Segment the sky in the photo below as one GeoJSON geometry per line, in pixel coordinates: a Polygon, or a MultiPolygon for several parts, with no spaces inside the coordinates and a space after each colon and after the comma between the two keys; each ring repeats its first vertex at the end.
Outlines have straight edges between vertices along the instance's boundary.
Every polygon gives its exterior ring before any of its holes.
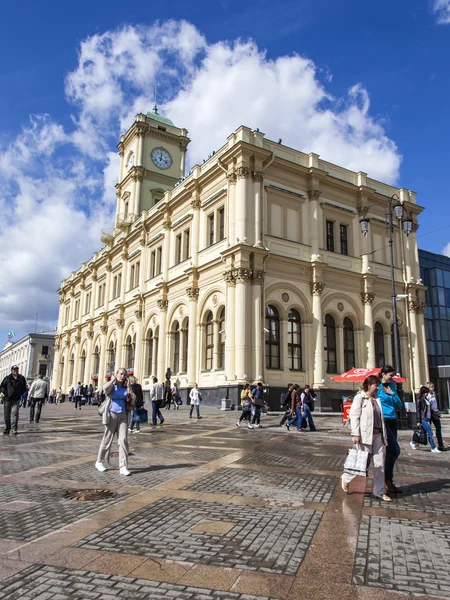
{"type": "Polygon", "coordinates": [[[272,139],[283,138],[283,143],[386,182],[417,191],[417,203],[424,207],[417,236],[420,249],[450,255],[450,211],[447,197],[450,82],[448,60],[450,45],[450,0],[379,0],[375,3],[352,0],[286,0],[248,0],[245,4],[236,0],[166,0],[162,3],[127,3],[114,0],[79,0],[75,4],[52,0],[3,0],[0,10],[0,244],[0,348],[12,329],[16,340],[30,332],[55,327],[59,308],[57,291],[63,279],[101,248],[100,229],[113,225],[118,162],[116,144],[137,113],[151,111],[157,81],[159,111],[187,130],[192,140],[187,156],[191,166],[222,146],[228,135],[241,125],[259,129],[272,139]]]}

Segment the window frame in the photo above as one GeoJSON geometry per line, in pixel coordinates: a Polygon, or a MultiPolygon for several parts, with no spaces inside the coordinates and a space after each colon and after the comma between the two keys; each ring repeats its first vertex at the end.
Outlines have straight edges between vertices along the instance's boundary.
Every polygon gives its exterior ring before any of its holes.
{"type": "Polygon", "coordinates": [[[337,373],[337,349],[336,330],[336,326],[335,319],[328,313],[326,313],[324,321],[325,334],[325,338],[326,346],[324,343],[324,349],[326,365],[326,373],[337,373]],[[330,343],[332,340],[329,335],[331,332],[334,339],[334,346],[330,343]],[[331,358],[334,353],[334,360],[331,358]]]}
{"type": "Polygon", "coordinates": [[[303,371],[302,360],[302,325],[301,316],[298,310],[294,309],[290,309],[288,313],[288,329],[287,333],[288,339],[288,356],[289,370],[294,371],[303,371]],[[293,331],[293,323],[298,323],[298,331],[293,331]],[[290,315],[294,313],[297,315],[298,319],[292,319],[290,315]],[[298,358],[295,357],[295,349],[298,349],[298,358]],[[294,366],[296,361],[298,361],[298,366],[294,366]],[[296,336],[297,341],[294,341],[296,336]]]}
{"type": "Polygon", "coordinates": [[[212,311],[209,310],[205,316],[205,344],[204,365],[204,369],[209,371],[213,369],[214,351],[214,323],[212,311]]]}
{"type": "Polygon", "coordinates": [[[326,239],[326,245],[327,251],[331,252],[335,252],[334,235],[334,228],[335,222],[327,219],[325,223],[326,239]]]}
{"type": "Polygon", "coordinates": [[[265,325],[268,332],[266,335],[265,346],[265,359],[266,369],[274,369],[278,370],[281,369],[281,349],[280,326],[280,321],[279,312],[276,307],[272,305],[267,305],[265,312],[265,325]],[[268,314],[270,310],[274,314],[268,314]]]}
{"type": "Polygon", "coordinates": [[[344,361],[344,373],[350,370],[356,366],[356,351],[354,329],[353,321],[349,317],[345,317],[343,321],[343,339],[344,361]]]}

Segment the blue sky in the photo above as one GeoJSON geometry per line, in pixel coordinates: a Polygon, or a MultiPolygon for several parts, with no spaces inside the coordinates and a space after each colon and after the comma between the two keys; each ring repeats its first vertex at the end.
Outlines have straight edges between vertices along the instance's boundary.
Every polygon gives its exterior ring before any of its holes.
{"type": "Polygon", "coordinates": [[[325,158],[418,192],[418,203],[426,208],[420,220],[419,246],[429,251],[450,253],[450,220],[447,197],[450,80],[448,70],[450,30],[450,0],[381,0],[374,2],[320,0],[249,1],[245,4],[232,0],[132,4],[110,0],[70,3],[3,0],[0,24],[0,44],[2,93],[0,97],[0,207],[4,216],[0,225],[2,285],[0,289],[0,345],[11,327],[18,338],[33,329],[37,312],[39,330],[54,325],[58,309],[56,290],[61,280],[100,247],[100,227],[111,223],[117,163],[115,142],[137,112],[151,109],[154,80],[159,80],[161,108],[180,126],[187,126],[193,141],[189,150],[192,163],[222,144],[226,136],[241,124],[258,127],[270,137],[282,140],[306,152],[315,151],[325,158]],[[267,91],[259,96],[257,110],[253,104],[258,85],[267,91]],[[236,86],[244,90],[242,101],[234,101],[236,86]],[[225,81],[228,90],[224,95],[220,89],[225,81]]]}

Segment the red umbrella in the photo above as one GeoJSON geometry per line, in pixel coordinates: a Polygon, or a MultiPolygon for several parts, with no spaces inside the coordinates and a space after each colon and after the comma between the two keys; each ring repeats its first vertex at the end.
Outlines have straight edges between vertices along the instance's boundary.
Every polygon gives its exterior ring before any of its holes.
{"type": "MultiPolygon", "coordinates": [[[[367,377],[371,375],[375,375],[380,376],[381,368],[353,368],[347,372],[337,376],[332,377],[331,379],[338,382],[363,382],[367,377]]],[[[399,376],[394,376],[394,381],[401,383],[407,382],[406,379],[399,376]]]]}

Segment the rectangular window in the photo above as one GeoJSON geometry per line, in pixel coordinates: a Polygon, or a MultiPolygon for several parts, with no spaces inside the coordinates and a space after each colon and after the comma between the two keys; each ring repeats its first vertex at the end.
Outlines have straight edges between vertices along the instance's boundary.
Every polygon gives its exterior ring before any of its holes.
{"type": "Polygon", "coordinates": [[[210,246],[214,244],[214,214],[211,214],[208,218],[208,245],[210,246]]]}
{"type": "Polygon", "coordinates": [[[190,229],[186,229],[184,233],[184,258],[185,260],[189,258],[190,256],[190,229]]]}
{"type": "Polygon", "coordinates": [[[81,301],[77,300],[75,302],[74,316],[74,320],[77,320],[79,317],[79,310],[80,302],[81,301]]]}
{"type": "Polygon", "coordinates": [[[105,297],[106,283],[102,283],[104,284],[99,285],[98,290],[98,307],[99,307],[104,305],[105,297]]]}
{"type": "Polygon", "coordinates": [[[42,346],[42,355],[48,355],[49,351],[49,346],[42,346]]]}
{"type": "Polygon", "coordinates": [[[136,287],[139,285],[140,275],[140,262],[136,262],[135,265],[135,280],[134,287],[136,287]]]}
{"type": "Polygon", "coordinates": [[[330,221],[326,221],[326,246],[328,251],[333,252],[334,252],[334,222],[330,221]]]}
{"type": "Polygon", "coordinates": [[[225,236],[224,226],[225,226],[224,212],[224,208],[220,208],[218,212],[219,229],[218,234],[219,232],[219,241],[223,240],[225,236]]]}
{"type": "Polygon", "coordinates": [[[154,278],[156,273],[156,252],[155,250],[151,252],[150,265],[150,278],[154,278]]]}
{"type": "Polygon", "coordinates": [[[348,255],[348,227],[345,225],[340,224],[340,244],[341,254],[346,255],[348,255]]]}
{"type": "Polygon", "coordinates": [[[91,292],[87,292],[89,293],[86,293],[85,302],[85,309],[84,313],[87,314],[90,310],[91,296],[91,292]]]}
{"type": "Polygon", "coordinates": [[[158,275],[162,273],[162,246],[160,246],[157,250],[157,259],[156,274],[158,275]]]}
{"type": "Polygon", "coordinates": [[[177,264],[181,263],[182,259],[182,235],[180,234],[176,236],[175,243],[175,264],[177,264]]]}
{"type": "Polygon", "coordinates": [[[134,285],[135,273],[135,265],[131,265],[130,269],[129,288],[129,289],[133,289],[134,285]]]}
{"type": "Polygon", "coordinates": [[[47,373],[47,364],[39,364],[39,375],[42,377],[46,377],[47,373]]]}
{"type": "Polygon", "coordinates": [[[70,309],[69,306],[66,306],[65,315],[64,325],[67,325],[69,320],[70,309]]]}

